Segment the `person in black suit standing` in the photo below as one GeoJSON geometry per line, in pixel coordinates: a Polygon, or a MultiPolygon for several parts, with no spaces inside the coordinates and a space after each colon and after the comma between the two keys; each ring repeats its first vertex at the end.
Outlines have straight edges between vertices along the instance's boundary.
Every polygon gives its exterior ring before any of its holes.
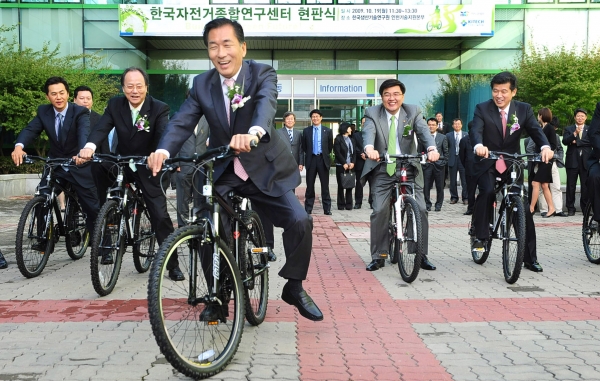
{"type": "Polygon", "coordinates": [[[437,122],[438,132],[443,134],[445,135],[452,131],[451,125],[448,123],[443,121],[443,116],[442,112],[438,111],[435,115],[435,118],[437,122]]]}
{"type": "Polygon", "coordinates": [[[304,129],[302,139],[302,148],[305,153],[306,179],[305,209],[308,214],[312,213],[315,197],[315,184],[317,173],[319,177],[321,185],[321,200],[325,215],[331,215],[331,198],[329,188],[329,171],[331,164],[330,154],[333,149],[333,135],[331,130],[321,125],[322,118],[322,114],[320,110],[314,108],[309,115],[313,126],[304,129]]]}
{"type": "MultiPolygon", "coordinates": [[[[364,188],[361,178],[366,158],[364,151],[364,146],[362,134],[362,131],[356,131],[356,124],[351,124],[352,131],[351,138],[356,149],[357,155],[355,164],[354,169],[356,175],[355,196],[355,201],[354,209],[361,209],[362,205],[362,201],[364,196],[363,188],[364,188]]],[[[363,122],[364,125],[364,119],[363,122]]]]}
{"type": "MultiPolygon", "coordinates": [[[[473,170],[474,155],[473,148],[470,142],[470,137],[466,133],[460,141],[459,146],[459,157],[462,164],[465,169],[467,191],[468,195],[467,200],[468,200],[467,211],[463,214],[472,216],[475,202],[475,196],[477,185],[477,179],[473,177],[474,169],[473,170]]],[[[468,123],[469,131],[472,127],[472,121],[468,123]]]]}
{"type": "Polygon", "coordinates": [[[592,203],[593,219],[596,223],[597,226],[600,226],[600,101],[596,106],[589,129],[588,130],[587,138],[591,146],[591,151],[589,155],[587,165],[589,169],[587,180],[587,188],[591,197],[589,201],[592,203]]]}
{"type": "MultiPolygon", "coordinates": [[[[541,149],[542,160],[547,163],[553,156],[553,152],[529,104],[513,100],[517,90],[517,79],[511,72],[503,72],[494,76],[491,81],[492,99],[478,104],[475,110],[472,129],[470,131],[470,139],[476,155],[473,167],[479,190],[479,194],[474,205],[473,225],[475,238],[472,250],[487,250],[487,243],[489,239],[489,223],[495,197],[494,187],[497,176],[507,182],[511,171],[507,170],[507,164],[502,160],[485,160],[488,156],[490,151],[500,151],[510,153],[520,153],[520,135],[525,130],[541,149]]],[[[531,212],[525,206],[526,226],[526,244],[524,262],[525,267],[536,272],[544,271],[537,260],[535,228],[531,212]]],[[[522,177],[516,181],[523,182],[522,177]]]]}
{"type": "Polygon", "coordinates": [[[342,185],[342,177],[346,171],[353,171],[357,153],[355,145],[350,137],[352,131],[349,123],[344,122],[339,125],[338,134],[334,141],[334,150],[336,169],[336,178],[338,186],[337,203],[338,210],[352,210],[352,188],[345,189],[342,185]]]}
{"type": "MultiPolygon", "coordinates": [[[[103,115],[100,120],[94,127],[88,138],[88,142],[79,154],[82,160],[89,160],[97,149],[108,136],[113,127],[118,138],[117,154],[147,156],[155,149],[168,121],[169,111],[168,105],[148,95],[148,75],[142,68],[130,67],[125,70],[121,77],[121,85],[125,96],[118,96],[110,99],[103,115]]],[[[173,224],[167,210],[166,199],[158,177],[152,177],[150,172],[145,166],[136,166],[136,172],[127,166],[125,172],[129,181],[134,181],[141,188],[144,199],[150,215],[151,223],[159,245],[174,231],[173,224]]],[[[179,268],[177,258],[174,258],[168,266],[170,279],[177,281],[183,281],[185,277],[179,268]]],[[[103,258],[103,262],[109,262],[110,258],[103,258]]]]}
{"type": "Polygon", "coordinates": [[[284,127],[278,130],[281,135],[282,139],[287,143],[289,143],[289,148],[298,166],[298,170],[301,172],[303,170],[305,162],[305,154],[302,148],[302,132],[294,129],[296,121],[296,115],[292,112],[289,111],[283,114],[284,123],[284,127]]]}
{"type": "MultiPolygon", "coordinates": [[[[14,162],[18,167],[22,162],[24,153],[23,148],[45,131],[50,142],[49,158],[73,158],[84,145],[87,140],[90,130],[90,120],[89,111],[84,107],[68,102],[69,94],[69,86],[66,80],[60,77],[51,77],[45,83],[43,89],[50,103],[39,106],[35,117],[20,133],[17,138],[14,150],[11,155],[14,162]]],[[[86,215],[86,225],[89,232],[93,232],[94,226],[99,210],[98,196],[90,164],[86,164],[76,167],[65,168],[61,167],[55,168],[54,173],[56,177],[71,184],[77,195],[83,211],[86,215]]],[[[43,250],[46,246],[46,242],[39,242],[31,248],[43,250]]],[[[47,184],[46,173],[44,173],[40,182],[40,188],[47,184]]]]}
{"type": "Polygon", "coordinates": [[[566,195],[566,204],[569,216],[575,215],[575,198],[577,179],[579,176],[580,188],[580,207],[583,214],[589,198],[587,186],[588,166],[588,160],[592,147],[588,138],[589,126],[585,124],[587,117],[587,111],[581,108],[579,108],[574,111],[575,124],[565,128],[563,136],[562,143],[567,146],[565,161],[565,166],[567,174],[566,195]]]}
{"type": "MultiPolygon", "coordinates": [[[[306,212],[293,192],[302,180],[297,165],[280,134],[276,132],[273,122],[275,117],[277,101],[277,76],[275,70],[270,66],[250,60],[245,62],[246,48],[243,29],[239,23],[225,18],[217,18],[207,23],[204,28],[203,38],[214,68],[195,77],[190,95],[170,121],[156,151],[150,155],[148,162],[153,174],[157,174],[166,158],[178,152],[183,143],[193,131],[200,118],[204,115],[210,127],[209,149],[227,145],[240,155],[215,162],[213,177],[216,191],[225,197],[232,190],[250,199],[252,205],[262,210],[273,225],[284,228],[283,237],[286,261],[278,275],[288,280],[283,288],[281,296],[283,301],[296,307],[302,316],[313,321],[323,320],[322,312],[304,289],[302,283],[307,276],[312,250],[312,218],[306,212]],[[230,97],[231,91],[246,98],[244,104],[237,103],[238,97],[230,97]],[[258,142],[257,147],[251,149],[251,141],[258,142]]],[[[212,305],[210,309],[216,311],[216,306],[212,305]]]]}
{"type": "Polygon", "coordinates": [[[450,204],[454,204],[459,201],[459,197],[457,187],[457,174],[460,174],[461,189],[461,196],[463,204],[467,204],[468,194],[466,183],[465,169],[459,158],[459,147],[460,141],[465,135],[462,131],[462,122],[459,118],[454,119],[452,127],[454,131],[446,134],[448,141],[448,148],[449,152],[448,161],[448,168],[450,179],[450,193],[451,197],[450,204]]]}
{"type": "MultiPolygon", "coordinates": [[[[423,192],[427,211],[431,211],[430,191],[435,181],[436,193],[435,211],[440,212],[443,204],[444,192],[444,173],[448,156],[448,146],[447,137],[442,133],[437,133],[437,123],[435,118],[428,118],[427,123],[431,134],[434,138],[437,150],[440,155],[439,159],[435,162],[429,162],[422,164],[424,183],[423,192]]],[[[426,148],[421,146],[418,150],[420,152],[424,152],[426,148]]]]}

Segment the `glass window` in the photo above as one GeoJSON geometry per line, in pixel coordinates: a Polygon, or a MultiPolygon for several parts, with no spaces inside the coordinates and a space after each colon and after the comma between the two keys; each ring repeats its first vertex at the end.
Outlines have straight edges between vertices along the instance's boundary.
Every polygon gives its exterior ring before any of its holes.
{"type": "Polygon", "coordinates": [[[581,9],[528,9],[526,16],[527,22],[525,26],[525,44],[526,50],[532,42],[538,47],[546,47],[551,51],[562,47],[583,46],[587,38],[588,32],[588,11],[581,9]],[[568,33],[564,30],[567,28],[568,33]]]}
{"type": "MultiPolygon", "coordinates": [[[[372,4],[396,4],[396,0],[370,0],[369,3],[372,4]]],[[[403,4],[403,1],[401,0],[399,0],[399,4],[403,4]]]]}
{"type": "Polygon", "coordinates": [[[349,51],[340,50],[336,52],[336,70],[397,70],[396,52],[393,50],[371,50],[349,51]]]}
{"type": "Polygon", "coordinates": [[[10,43],[12,40],[13,36],[18,42],[18,35],[19,31],[18,24],[18,8],[2,8],[2,10],[0,13],[0,24],[6,27],[14,26],[14,30],[4,33],[0,33],[0,38],[6,37],[10,43]]]}
{"type": "Polygon", "coordinates": [[[398,70],[433,70],[454,69],[458,69],[460,64],[458,51],[448,50],[400,50],[398,56],[398,70]]]}
{"type": "Polygon", "coordinates": [[[270,4],[270,0],[244,0],[243,3],[246,4],[270,4]]]}
{"type": "Polygon", "coordinates": [[[135,50],[87,50],[84,52],[91,54],[95,53],[101,57],[102,61],[101,65],[113,70],[125,69],[131,66],[145,67],[146,63],[146,56],[139,51],[135,50]]]}
{"type": "Polygon", "coordinates": [[[333,4],[333,0],[306,0],[306,4],[333,4]]]}
{"type": "Polygon", "coordinates": [[[185,74],[149,74],[149,93],[155,98],[167,103],[170,107],[170,114],[171,116],[178,111],[185,99],[188,91],[191,86],[191,82],[192,76],[185,74]]]}
{"type": "Polygon", "coordinates": [[[204,50],[157,50],[148,52],[149,64],[149,69],[190,70],[209,70],[211,67],[207,52],[204,50]]]}
{"type": "Polygon", "coordinates": [[[554,0],[527,0],[528,5],[529,4],[534,3],[554,3],[554,0]]]}
{"type": "Polygon", "coordinates": [[[240,2],[237,0],[212,0],[212,4],[237,4],[240,2]]]}
{"type": "Polygon", "coordinates": [[[50,48],[54,48],[60,44],[59,51],[61,55],[77,55],[83,53],[82,32],[81,34],[82,22],[82,9],[48,9],[44,8],[40,9],[35,8],[29,9],[26,8],[21,10],[22,24],[21,30],[23,47],[31,48],[34,50],[41,50],[46,42],[50,42],[50,48]]]}
{"type": "Polygon", "coordinates": [[[269,50],[248,50],[246,55],[245,60],[253,60],[260,63],[266,64],[272,66],[273,64],[272,56],[272,52],[269,50]]]}
{"type": "Polygon", "coordinates": [[[94,49],[103,48],[143,48],[145,44],[144,39],[132,37],[124,38],[120,37],[119,32],[119,26],[118,21],[89,21],[84,23],[85,43],[85,47],[94,49]]]}
{"type": "Polygon", "coordinates": [[[81,0],[53,0],[53,3],[80,3],[83,1],[81,0]]]}
{"type": "MultiPolygon", "coordinates": [[[[338,0],[337,3],[338,4],[364,4],[365,2],[365,0],[338,0]]],[[[394,4],[395,2],[395,0],[394,0],[394,4]]],[[[372,4],[372,1],[371,2],[372,4]]]]}
{"type": "Polygon", "coordinates": [[[84,20],[94,20],[92,21],[104,20],[113,21],[118,20],[118,9],[92,9],[88,8],[84,10],[84,20]]]}
{"type": "Polygon", "coordinates": [[[21,0],[22,3],[48,3],[51,1],[47,0],[21,0]]]}
{"type": "MultiPolygon", "coordinates": [[[[588,46],[600,46],[600,23],[596,22],[591,22],[588,27],[588,46]]],[[[589,9],[589,20],[599,20],[600,14],[600,10],[594,9],[589,9]]]]}
{"type": "Polygon", "coordinates": [[[302,0],[274,0],[274,4],[302,4],[302,0]]]}
{"type": "Polygon", "coordinates": [[[499,50],[485,50],[471,49],[471,50],[464,52],[461,57],[461,69],[466,70],[501,70],[512,67],[515,61],[521,57],[521,50],[516,49],[512,50],[507,49],[499,50]]]}
{"type": "Polygon", "coordinates": [[[501,21],[496,21],[494,36],[489,38],[479,38],[473,39],[465,38],[462,45],[463,49],[477,48],[484,49],[505,48],[517,49],[522,46],[524,39],[523,30],[524,32],[524,21],[518,21],[511,22],[501,21]]]}
{"type": "Polygon", "coordinates": [[[284,50],[282,51],[275,51],[274,56],[273,67],[277,70],[334,70],[334,51],[292,51],[284,50]]]}

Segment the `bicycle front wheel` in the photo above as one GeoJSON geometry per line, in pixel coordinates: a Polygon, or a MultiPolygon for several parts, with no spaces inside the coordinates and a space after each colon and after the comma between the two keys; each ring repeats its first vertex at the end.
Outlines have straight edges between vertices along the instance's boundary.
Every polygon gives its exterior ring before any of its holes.
{"type": "Polygon", "coordinates": [[[267,253],[262,251],[266,246],[263,228],[258,214],[253,210],[243,212],[242,219],[246,229],[241,229],[239,252],[239,266],[244,287],[246,303],[246,311],[245,315],[248,322],[252,325],[257,326],[263,322],[266,315],[268,300],[268,271],[269,267],[267,253]]]}
{"type": "Polygon", "coordinates": [[[141,197],[134,212],[136,213],[134,231],[134,237],[136,237],[136,241],[133,246],[133,259],[136,270],[140,273],[144,273],[149,269],[156,252],[156,248],[157,244],[155,235],[151,225],[149,213],[141,197]]]}
{"type": "Polygon", "coordinates": [[[410,283],[415,280],[419,272],[423,257],[422,224],[420,212],[418,204],[412,197],[404,197],[404,206],[401,212],[400,230],[402,228],[403,238],[399,255],[399,260],[398,264],[401,276],[405,282],[410,283]]]}
{"type": "Polygon", "coordinates": [[[197,379],[209,377],[219,372],[231,361],[237,350],[242,336],[244,324],[244,299],[240,272],[228,247],[223,241],[217,239],[219,286],[216,296],[212,291],[213,285],[213,239],[208,231],[205,236],[204,227],[197,225],[179,228],[169,236],[161,246],[152,264],[148,284],[148,308],[151,325],[156,341],[165,357],[175,369],[190,377],[197,379]],[[189,278],[182,282],[175,282],[166,277],[168,260],[177,253],[181,270],[189,278]],[[222,304],[218,305],[211,303],[211,297],[216,297],[222,304]],[[216,320],[206,316],[217,316],[216,320]]]}
{"type": "Polygon", "coordinates": [[[105,296],[111,293],[115,286],[120,272],[123,254],[125,249],[125,243],[124,230],[122,233],[120,227],[122,223],[123,215],[116,200],[110,200],[105,202],[99,213],[92,239],[92,248],[90,256],[90,266],[92,283],[95,290],[100,296],[105,296]]]}
{"type": "Polygon", "coordinates": [[[17,229],[15,247],[15,253],[18,267],[22,275],[28,278],[38,277],[43,270],[53,249],[54,243],[53,215],[51,210],[46,205],[46,197],[42,196],[36,196],[26,204],[19,221],[17,229]]]}
{"type": "Polygon", "coordinates": [[[67,203],[66,208],[67,211],[65,220],[66,232],[65,241],[67,252],[71,259],[76,260],[81,259],[86,252],[89,242],[89,233],[86,226],[86,218],[77,199],[68,196],[66,203],[67,203]]]}
{"type": "Polygon", "coordinates": [[[525,213],[523,203],[521,197],[512,195],[510,199],[510,204],[505,208],[506,224],[504,231],[502,253],[502,257],[504,276],[507,283],[511,284],[515,283],[518,279],[522,268],[525,248],[525,213]]]}
{"type": "Polygon", "coordinates": [[[588,259],[591,263],[598,264],[600,263],[600,236],[597,222],[593,220],[593,212],[591,202],[588,202],[584,212],[584,215],[582,229],[582,235],[584,251],[588,259]]]}

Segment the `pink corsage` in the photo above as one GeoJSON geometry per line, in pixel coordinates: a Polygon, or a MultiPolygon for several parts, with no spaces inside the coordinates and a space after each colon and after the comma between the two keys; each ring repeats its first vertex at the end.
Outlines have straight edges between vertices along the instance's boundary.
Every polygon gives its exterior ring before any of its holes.
{"type": "Polygon", "coordinates": [[[147,115],[142,116],[138,114],[136,121],[134,125],[138,131],[142,131],[149,132],[150,128],[149,123],[147,116],[147,115]]]}
{"type": "Polygon", "coordinates": [[[518,117],[517,119],[516,114],[513,114],[511,117],[511,122],[510,135],[512,135],[512,134],[520,129],[520,126],[518,122],[518,117]]]}

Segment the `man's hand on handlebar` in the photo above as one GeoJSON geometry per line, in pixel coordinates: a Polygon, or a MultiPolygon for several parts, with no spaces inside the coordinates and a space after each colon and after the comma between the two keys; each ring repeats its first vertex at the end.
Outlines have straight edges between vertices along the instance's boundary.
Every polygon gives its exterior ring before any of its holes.
{"type": "Polygon", "coordinates": [[[251,148],[251,142],[254,141],[257,145],[259,141],[258,136],[250,134],[239,134],[232,136],[230,143],[230,149],[234,151],[237,155],[241,152],[250,152],[251,148]]]}
{"type": "Polygon", "coordinates": [[[365,149],[365,153],[368,158],[372,160],[379,161],[380,161],[380,155],[378,151],[377,151],[370,146],[365,149]]]}
{"type": "Polygon", "coordinates": [[[489,151],[487,147],[482,145],[481,145],[476,148],[475,152],[478,156],[488,158],[489,154],[489,151]]]}
{"type": "Polygon", "coordinates": [[[438,151],[436,150],[432,150],[427,153],[427,158],[429,162],[435,162],[438,160],[439,160],[440,155],[438,151]]]}
{"type": "Polygon", "coordinates": [[[152,152],[148,158],[147,161],[148,167],[151,171],[153,176],[156,176],[161,169],[164,161],[164,160],[168,159],[166,155],[162,153],[152,152]]]}
{"type": "Polygon", "coordinates": [[[11,153],[11,157],[16,166],[17,166],[21,165],[23,161],[23,156],[27,153],[25,153],[20,145],[16,145],[13,152],[11,153]]]}
{"type": "Polygon", "coordinates": [[[554,156],[554,151],[547,147],[545,147],[541,152],[541,158],[544,163],[548,163],[554,156]]]}
{"type": "Polygon", "coordinates": [[[92,159],[94,152],[95,151],[90,148],[85,148],[81,149],[78,155],[73,157],[77,165],[83,164],[84,163],[92,159]]]}

